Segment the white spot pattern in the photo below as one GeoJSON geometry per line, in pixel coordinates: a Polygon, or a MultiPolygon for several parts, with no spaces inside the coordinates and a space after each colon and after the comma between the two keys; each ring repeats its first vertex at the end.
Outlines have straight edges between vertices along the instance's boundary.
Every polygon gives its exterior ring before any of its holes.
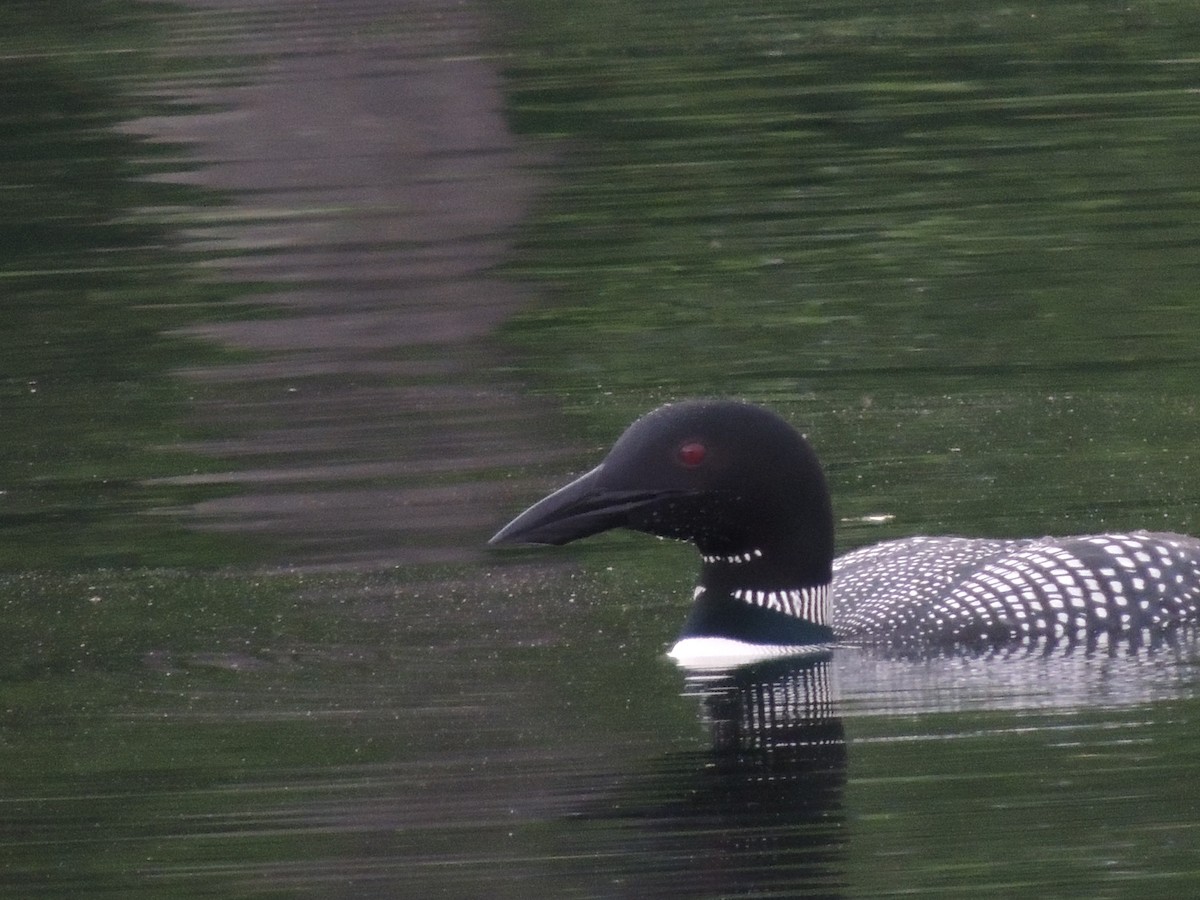
{"type": "Polygon", "coordinates": [[[1072,642],[1094,640],[1099,633],[1138,633],[1196,619],[1200,608],[1200,540],[1173,534],[1135,533],[1008,541],[921,537],[882,543],[852,552],[834,561],[832,626],[839,638],[869,642],[928,643],[1064,640],[1072,642]]]}

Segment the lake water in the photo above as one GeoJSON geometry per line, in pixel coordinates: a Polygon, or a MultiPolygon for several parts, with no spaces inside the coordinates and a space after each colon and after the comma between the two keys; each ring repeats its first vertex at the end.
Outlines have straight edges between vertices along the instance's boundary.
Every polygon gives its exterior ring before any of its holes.
{"type": "Polygon", "coordinates": [[[829,470],[842,550],[903,534],[1033,535],[1144,528],[1199,534],[1200,220],[1200,13],[1191,3],[823,3],[549,5],[531,0],[116,3],[63,2],[2,9],[5,133],[0,275],[4,280],[0,468],[0,599],[6,650],[0,663],[0,892],[13,896],[561,897],[1194,896],[1200,889],[1199,671],[1191,639],[1156,648],[895,659],[839,647],[827,658],[689,677],[662,656],[686,614],[696,562],[691,548],[615,533],[560,550],[488,552],[485,539],[525,505],[594,463],[630,419],[667,399],[723,393],[771,405],[808,433],[829,470]]]}

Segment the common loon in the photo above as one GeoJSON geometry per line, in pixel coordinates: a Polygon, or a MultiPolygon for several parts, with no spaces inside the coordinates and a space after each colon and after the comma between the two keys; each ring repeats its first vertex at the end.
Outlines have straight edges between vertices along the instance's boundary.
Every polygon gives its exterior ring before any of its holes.
{"type": "Polygon", "coordinates": [[[714,659],[791,654],[837,642],[891,646],[911,650],[966,646],[993,648],[1012,644],[1089,645],[1118,638],[1146,643],[1197,617],[1200,606],[1200,540],[1177,534],[1142,532],[1009,540],[925,536],[887,541],[834,558],[834,527],[831,500],[821,466],[807,440],[775,413],[750,404],[728,400],[697,400],[665,405],[633,422],[598,466],[532,506],[494,535],[489,544],[561,544],[618,527],[694,542],[701,554],[702,569],[692,608],[670,656],[684,663],[714,659]]]}

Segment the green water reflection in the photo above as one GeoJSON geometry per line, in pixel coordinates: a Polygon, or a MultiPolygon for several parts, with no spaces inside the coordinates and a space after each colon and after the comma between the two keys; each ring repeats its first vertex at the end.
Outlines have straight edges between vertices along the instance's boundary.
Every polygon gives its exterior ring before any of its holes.
{"type": "MultiPolygon", "coordinates": [[[[231,303],[230,291],[202,284],[192,259],[179,253],[176,226],[163,222],[171,209],[196,208],[204,199],[198,192],[150,180],[152,173],[179,163],[180,151],[139,141],[120,130],[128,120],[156,109],[154,102],[131,93],[131,85],[166,76],[166,66],[155,58],[167,33],[151,5],[114,3],[100,10],[85,4],[7,4],[0,13],[5,138],[0,153],[5,198],[0,211],[0,278],[5,286],[1,320],[6,338],[0,351],[0,401],[7,438],[0,447],[0,567],[8,569],[202,561],[209,547],[148,512],[187,500],[186,494],[148,486],[148,478],[204,466],[167,449],[183,435],[187,392],[169,373],[184,363],[219,359],[217,351],[173,336],[169,333],[231,303]]],[[[224,546],[220,558],[237,550],[224,546]]]]}
{"type": "MultiPolygon", "coordinates": [[[[605,428],[661,397],[717,392],[780,400],[814,391],[826,407],[838,404],[838,388],[872,394],[882,382],[915,396],[976,393],[980,386],[1033,397],[1083,390],[1138,392],[1131,405],[1145,412],[1192,393],[1200,312],[1195,296],[1198,177],[1191,161],[1200,123],[1192,92],[1199,21],[1190,5],[1166,3],[1123,9],[1104,4],[939,5],[762,3],[735,9],[707,7],[684,23],[681,6],[612,4],[624,27],[563,41],[586,27],[567,15],[519,18],[531,52],[510,66],[515,127],[567,142],[571,171],[533,226],[517,271],[547,283],[548,300],[510,325],[528,377],[583,407],[610,391],[620,408],[605,428]]],[[[1120,412],[1112,418],[1114,440],[1126,429],[1156,439],[1159,420],[1132,422],[1120,412]]]]}
{"type": "Polygon", "coordinates": [[[1186,895],[1196,890],[1198,861],[1194,822],[1195,794],[1183,770],[1190,768],[1187,732],[1180,724],[1197,713],[1193,700],[1131,710],[1075,710],[1060,714],[926,716],[906,726],[880,723],[887,734],[855,747],[856,778],[849,787],[847,803],[858,819],[848,865],[856,896],[888,895],[898,882],[916,894],[959,893],[967,888],[1007,896],[1026,894],[1057,896],[1129,896],[1144,891],[1156,896],[1186,895]]]}

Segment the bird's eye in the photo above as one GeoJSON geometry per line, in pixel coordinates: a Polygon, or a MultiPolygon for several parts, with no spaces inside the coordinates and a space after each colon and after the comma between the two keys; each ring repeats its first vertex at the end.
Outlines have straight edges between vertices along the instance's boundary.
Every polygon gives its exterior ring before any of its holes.
{"type": "Polygon", "coordinates": [[[700,465],[704,460],[707,453],[707,448],[703,443],[696,441],[687,441],[678,448],[677,455],[678,461],[684,466],[690,468],[694,468],[700,465]]]}

